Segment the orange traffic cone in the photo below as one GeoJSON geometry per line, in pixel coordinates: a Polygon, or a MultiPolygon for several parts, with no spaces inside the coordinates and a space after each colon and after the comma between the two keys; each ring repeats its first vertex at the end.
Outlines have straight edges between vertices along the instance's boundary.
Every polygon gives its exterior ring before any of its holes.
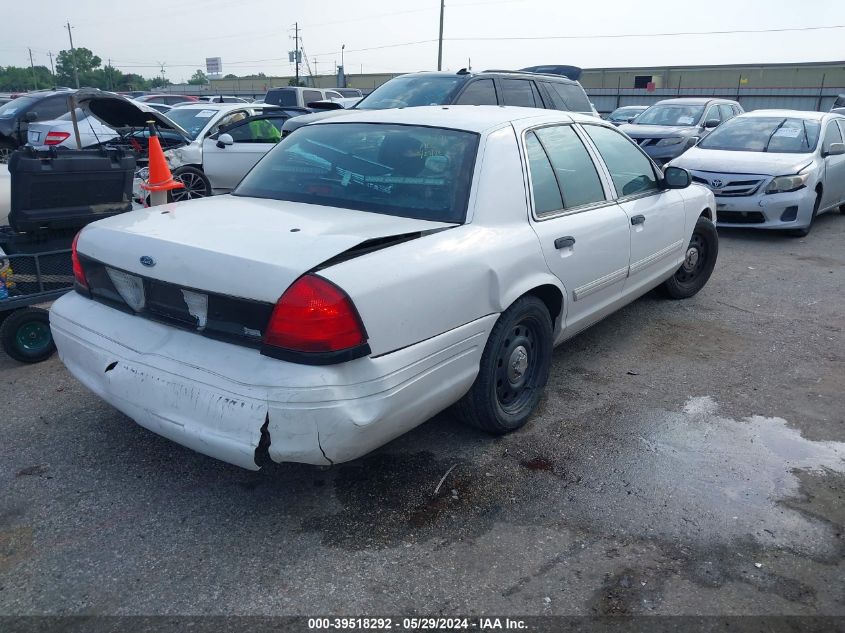
{"type": "Polygon", "coordinates": [[[148,121],[149,134],[148,155],[148,178],[146,182],[141,184],[141,188],[150,192],[150,206],[155,206],[167,203],[167,191],[184,187],[183,183],[173,179],[161,146],[157,131],[154,122],[148,121]]]}

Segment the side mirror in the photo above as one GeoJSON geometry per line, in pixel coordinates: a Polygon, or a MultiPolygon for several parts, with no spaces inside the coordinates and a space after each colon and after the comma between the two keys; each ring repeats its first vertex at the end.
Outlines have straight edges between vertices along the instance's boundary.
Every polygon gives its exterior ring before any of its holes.
{"type": "Polygon", "coordinates": [[[39,117],[38,116],[37,112],[33,111],[27,111],[24,116],[24,120],[27,122],[33,122],[37,121],[39,117]]]}
{"type": "Polygon", "coordinates": [[[690,186],[691,182],[691,177],[688,171],[685,169],[673,166],[669,166],[665,168],[664,177],[664,182],[667,189],[684,189],[690,186]]]}
{"type": "Polygon", "coordinates": [[[219,136],[216,144],[218,148],[223,149],[227,146],[230,146],[234,144],[233,138],[230,134],[224,133],[219,136]]]}
{"type": "Polygon", "coordinates": [[[830,156],[837,156],[845,154],[845,143],[831,143],[825,153],[825,157],[830,156]]]}
{"type": "Polygon", "coordinates": [[[721,122],[720,120],[716,119],[708,119],[704,124],[705,129],[713,129],[719,126],[721,122]]]}

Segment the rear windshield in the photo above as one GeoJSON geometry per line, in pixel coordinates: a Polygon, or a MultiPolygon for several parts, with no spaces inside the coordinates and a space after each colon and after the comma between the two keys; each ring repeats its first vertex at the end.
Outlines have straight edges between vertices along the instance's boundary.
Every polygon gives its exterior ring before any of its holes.
{"type": "Polygon", "coordinates": [[[819,139],[821,127],[819,122],[797,118],[771,117],[738,117],[725,123],[700,142],[698,147],[705,149],[736,151],[780,153],[808,153],[814,151],[819,139]]]}
{"type": "Polygon", "coordinates": [[[272,90],[265,95],[265,102],[269,104],[288,106],[298,106],[297,91],[292,88],[290,89],[284,89],[272,90]]]}
{"type": "Polygon", "coordinates": [[[12,118],[36,102],[36,99],[29,97],[20,97],[0,106],[0,119],[5,119],[12,118]]]}
{"type": "Polygon", "coordinates": [[[692,126],[697,125],[704,111],[704,106],[692,105],[679,105],[655,105],[650,107],[639,116],[634,123],[640,125],[683,126],[692,126]]]}
{"type": "Polygon", "coordinates": [[[434,221],[459,223],[464,222],[478,142],[478,134],[448,129],[375,123],[338,123],[304,126],[282,141],[244,178],[233,195],[301,202],[434,221]]]}
{"type": "Polygon", "coordinates": [[[458,85],[465,81],[465,77],[461,76],[425,75],[398,76],[382,85],[356,105],[356,109],[377,109],[398,108],[447,104],[451,95],[458,85]]]}

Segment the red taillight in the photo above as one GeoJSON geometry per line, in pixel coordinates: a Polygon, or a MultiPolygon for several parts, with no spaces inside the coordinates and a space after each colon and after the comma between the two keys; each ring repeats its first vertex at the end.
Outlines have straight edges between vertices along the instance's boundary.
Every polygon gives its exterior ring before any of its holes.
{"type": "Polygon", "coordinates": [[[72,246],[71,253],[73,274],[77,286],[85,290],[88,290],[88,283],[83,269],[78,256],[77,245],[81,231],[77,233],[72,242],[72,246]]]}
{"type": "Polygon", "coordinates": [[[308,274],[298,279],[279,299],[272,314],[264,339],[265,345],[295,352],[315,353],[338,352],[362,347],[366,342],[366,334],[357,311],[348,295],[332,283],[316,275],[308,274]]]}
{"type": "Polygon", "coordinates": [[[69,138],[70,134],[66,132],[59,132],[51,131],[45,136],[44,145],[51,146],[60,144],[69,138]]]}

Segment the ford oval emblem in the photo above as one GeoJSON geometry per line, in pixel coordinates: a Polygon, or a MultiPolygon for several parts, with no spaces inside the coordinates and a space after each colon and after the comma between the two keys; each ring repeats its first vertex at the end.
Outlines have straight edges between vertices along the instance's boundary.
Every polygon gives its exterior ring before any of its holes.
{"type": "Polygon", "coordinates": [[[152,257],[148,256],[144,256],[140,257],[140,262],[143,266],[148,267],[154,267],[156,264],[156,262],[152,257]]]}

